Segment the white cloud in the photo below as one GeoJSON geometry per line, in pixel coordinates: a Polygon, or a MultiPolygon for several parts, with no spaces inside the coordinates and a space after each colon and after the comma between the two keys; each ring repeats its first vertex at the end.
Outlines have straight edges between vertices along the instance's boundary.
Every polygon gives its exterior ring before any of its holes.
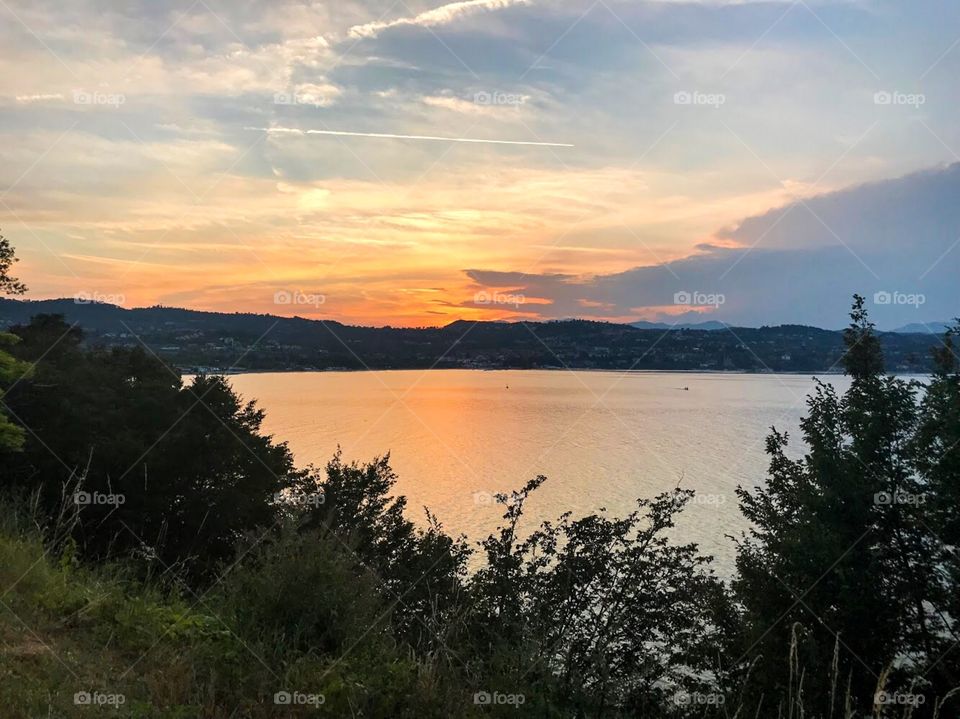
{"type": "Polygon", "coordinates": [[[424,96],[420,99],[425,105],[463,114],[489,116],[503,115],[504,112],[515,112],[517,107],[525,104],[530,97],[526,95],[516,95],[516,101],[509,104],[484,104],[474,99],[467,99],[444,95],[442,96],[424,96]]]}
{"type": "Polygon", "coordinates": [[[463,0],[465,1],[451,3],[423,12],[411,18],[404,18],[388,21],[376,21],[351,27],[348,32],[349,36],[356,38],[364,38],[375,37],[382,31],[389,28],[400,26],[414,26],[431,27],[449,23],[463,16],[479,12],[502,9],[516,5],[529,4],[529,0],[463,0]]]}
{"type": "Polygon", "coordinates": [[[47,93],[45,94],[21,95],[16,96],[16,101],[20,103],[32,103],[43,102],[53,100],[65,100],[64,95],[60,93],[47,93]]]}

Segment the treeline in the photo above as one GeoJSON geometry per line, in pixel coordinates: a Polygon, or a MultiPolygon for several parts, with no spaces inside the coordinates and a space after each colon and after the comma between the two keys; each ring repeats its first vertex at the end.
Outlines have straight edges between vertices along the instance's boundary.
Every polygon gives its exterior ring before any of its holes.
{"type": "MultiPolygon", "coordinates": [[[[1,577],[11,585],[0,615],[45,619],[76,643],[88,636],[125,672],[101,672],[102,690],[122,686],[129,716],[290,716],[302,711],[338,716],[397,717],[515,716],[560,717],[951,717],[960,715],[960,370],[950,332],[934,355],[935,373],[923,384],[886,375],[880,344],[858,296],[854,303],[843,362],[853,382],[845,395],[818,383],[801,426],[805,453],[798,461],[785,453],[789,438],[773,429],[768,440],[769,475],[738,491],[750,529],[738,537],[737,575],[730,585],[718,580],[696,546],[671,541],[669,529],[694,492],[680,489],[643,501],[626,517],[564,515],[537,528],[523,525],[523,511],[544,477],[501,497],[502,526],[476,547],[446,533],[434,516],[414,524],[386,457],[352,465],[335,456],[325,468],[296,468],[287,445],[261,433],[262,411],[240,400],[223,378],[200,376],[185,384],[171,368],[140,348],[83,349],[81,331],[50,315],[13,328],[2,357],[5,416],[0,481],[6,497],[0,558],[16,558],[15,548],[42,542],[36,561],[1,577]],[[151,670],[139,684],[130,677],[151,670]]],[[[23,649],[0,665],[0,696],[17,716],[70,715],[70,696],[88,689],[66,674],[57,689],[15,690],[28,684],[30,664],[23,649]]]]}
{"type": "MultiPolygon", "coordinates": [[[[405,328],[348,326],[334,321],[237,313],[229,314],[160,307],[129,309],[106,304],[80,304],[68,299],[25,302],[0,298],[0,326],[25,323],[35,314],[63,314],[68,322],[83,326],[89,346],[147,346],[166,361],[189,371],[205,368],[256,370],[334,369],[520,368],[587,368],[621,370],[725,370],[755,372],[835,372],[843,353],[842,332],[797,325],[754,328],[698,329],[640,328],[626,324],[582,320],[502,322],[457,321],[443,327],[405,328]]],[[[927,373],[932,367],[929,349],[939,343],[933,333],[909,334],[889,332],[879,334],[889,368],[899,373],[927,373]]]]}

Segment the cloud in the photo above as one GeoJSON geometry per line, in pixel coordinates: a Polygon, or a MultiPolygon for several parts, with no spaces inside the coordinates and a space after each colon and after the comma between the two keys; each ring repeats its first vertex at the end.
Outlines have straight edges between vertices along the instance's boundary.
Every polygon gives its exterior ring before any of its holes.
{"type": "Polygon", "coordinates": [[[948,166],[929,169],[898,178],[870,183],[790,204],[744,220],[732,228],[720,233],[721,237],[744,245],[785,248],[844,244],[855,252],[895,252],[910,243],[909,261],[930,265],[960,233],[960,162],[948,166]]]}
{"type": "Polygon", "coordinates": [[[494,102],[493,98],[498,97],[489,93],[477,93],[469,99],[465,99],[448,95],[426,96],[422,97],[422,102],[427,106],[439,108],[461,114],[494,117],[502,115],[506,112],[516,112],[518,108],[526,104],[531,97],[527,95],[503,95],[504,102],[494,102]]]}
{"type": "Polygon", "coordinates": [[[19,95],[15,98],[18,103],[29,103],[44,102],[52,100],[64,100],[65,98],[62,93],[48,93],[44,94],[19,95]]]}
{"type": "Polygon", "coordinates": [[[383,30],[400,26],[411,26],[432,27],[449,23],[464,16],[480,12],[501,9],[516,5],[528,4],[530,0],[463,0],[465,1],[451,3],[420,13],[411,18],[402,18],[389,21],[376,21],[354,26],[349,29],[348,35],[353,38],[369,38],[378,36],[383,30]]]}
{"type": "Polygon", "coordinates": [[[696,253],[675,261],[603,275],[537,274],[470,269],[465,273],[479,287],[503,290],[549,302],[523,308],[545,319],[575,316],[661,320],[692,312],[714,319],[745,325],[795,323],[831,327],[842,326],[852,293],[865,294],[879,327],[889,329],[912,322],[945,320],[960,314],[957,288],[960,266],[960,163],[822,195],[745,219],[720,236],[737,241],[739,247],[701,242],[696,253]]]}

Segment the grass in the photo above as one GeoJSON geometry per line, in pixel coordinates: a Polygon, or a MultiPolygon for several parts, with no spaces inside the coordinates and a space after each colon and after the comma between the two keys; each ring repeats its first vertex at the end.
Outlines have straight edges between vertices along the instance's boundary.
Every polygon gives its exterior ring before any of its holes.
{"type": "Polygon", "coordinates": [[[115,710],[119,716],[172,718],[217,714],[203,710],[208,698],[196,691],[204,682],[197,682],[195,658],[198,654],[216,647],[223,653],[232,640],[221,631],[215,618],[192,609],[175,595],[124,580],[120,573],[107,570],[90,571],[79,567],[67,557],[51,557],[38,539],[0,534],[0,587],[5,588],[0,600],[0,701],[4,715],[14,718],[90,716],[92,706],[75,703],[77,693],[89,692],[101,709],[115,710]]]}
{"type": "MultiPolygon", "coordinates": [[[[282,621],[270,623],[279,598],[299,601],[287,586],[266,597],[264,587],[277,582],[277,565],[242,567],[206,595],[171,586],[134,580],[121,567],[106,565],[87,567],[77,562],[70,548],[55,555],[37,531],[17,529],[0,502],[0,715],[7,719],[112,716],[148,719],[320,716],[418,717],[471,716],[476,709],[457,693],[439,698],[436,677],[384,639],[390,616],[377,610],[376,620],[355,623],[363,627],[363,635],[349,634],[335,648],[297,647],[282,621]],[[304,703],[278,706],[274,694],[287,691],[304,703]],[[91,703],[77,703],[89,695],[91,703]]],[[[333,580],[321,585],[291,572],[290,585],[300,581],[302,594],[321,601],[335,592],[350,598],[350,587],[333,580]]],[[[343,609],[334,609],[334,623],[343,609]]],[[[352,605],[363,604],[353,595],[352,605]]]]}

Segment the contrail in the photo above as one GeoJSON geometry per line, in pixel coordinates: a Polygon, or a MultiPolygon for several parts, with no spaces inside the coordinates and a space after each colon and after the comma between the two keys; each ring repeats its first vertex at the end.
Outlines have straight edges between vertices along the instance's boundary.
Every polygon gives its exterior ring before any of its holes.
{"type": "Polygon", "coordinates": [[[393,139],[406,139],[468,143],[557,147],[574,147],[574,144],[543,142],[502,140],[490,139],[397,134],[391,133],[380,133],[326,130],[302,130],[295,128],[260,128],[248,127],[243,129],[277,134],[288,133],[306,135],[312,134],[323,135],[382,138],[393,139]]]}

